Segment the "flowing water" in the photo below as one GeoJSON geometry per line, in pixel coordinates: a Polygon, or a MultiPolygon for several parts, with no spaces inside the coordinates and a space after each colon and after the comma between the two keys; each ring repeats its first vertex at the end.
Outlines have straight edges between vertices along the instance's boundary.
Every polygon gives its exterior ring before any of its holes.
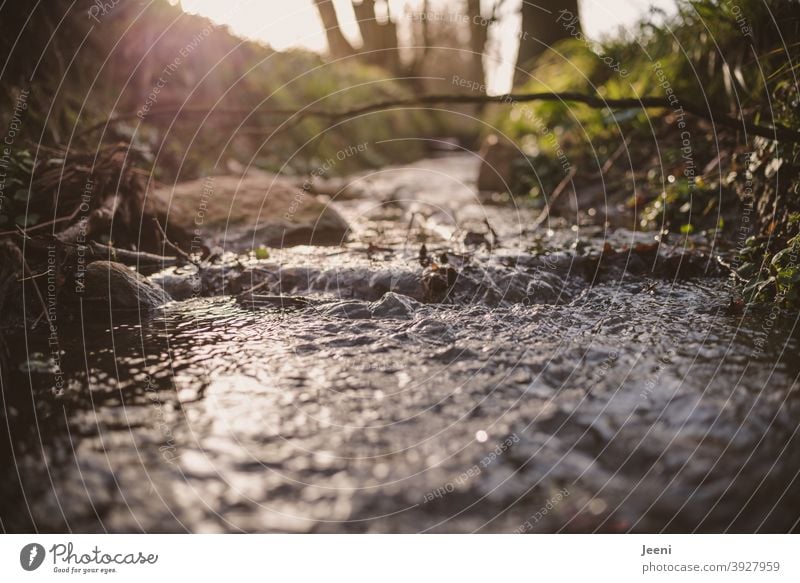
{"type": "Polygon", "coordinates": [[[472,189],[477,161],[467,154],[450,155],[352,178],[350,197],[335,203],[354,228],[344,247],[283,249],[264,260],[237,258],[195,274],[186,268],[153,275],[177,299],[150,315],[86,312],[59,322],[60,372],[53,364],[47,337],[26,333],[8,342],[13,362],[22,363],[3,392],[6,416],[15,445],[7,449],[0,512],[5,530],[138,532],[185,531],[393,532],[784,531],[795,529],[800,515],[797,376],[799,369],[793,319],[765,308],[732,314],[730,284],[699,237],[690,248],[654,243],[653,235],[581,222],[547,222],[533,230],[536,209],[482,203],[472,189]],[[254,295],[235,295],[258,284],[254,295]]]}

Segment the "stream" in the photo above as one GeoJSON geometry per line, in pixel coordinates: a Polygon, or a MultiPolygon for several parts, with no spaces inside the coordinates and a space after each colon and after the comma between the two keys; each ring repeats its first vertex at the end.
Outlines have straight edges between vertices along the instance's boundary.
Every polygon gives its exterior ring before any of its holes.
{"type": "Polygon", "coordinates": [[[583,213],[573,220],[553,219],[531,229],[540,211],[529,205],[482,200],[473,189],[478,162],[475,154],[447,153],[412,164],[351,176],[347,194],[333,199],[352,229],[343,246],[271,249],[268,259],[232,255],[200,274],[191,266],[151,274],[175,299],[151,314],[104,314],[90,309],[58,323],[59,368],[54,364],[47,334],[24,331],[9,341],[14,382],[3,390],[4,408],[14,447],[2,451],[7,474],[0,489],[0,513],[5,531],[140,532],[783,532],[796,529],[800,515],[800,449],[796,323],[766,307],[731,313],[731,280],[713,257],[720,250],[698,236],[692,243],[655,241],[653,234],[609,226],[583,213]]]}

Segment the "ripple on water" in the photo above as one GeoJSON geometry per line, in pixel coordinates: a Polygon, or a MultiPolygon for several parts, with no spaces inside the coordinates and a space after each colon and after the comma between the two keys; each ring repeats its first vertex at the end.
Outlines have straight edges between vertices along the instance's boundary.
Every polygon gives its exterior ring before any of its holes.
{"type": "MultiPolygon", "coordinates": [[[[514,530],[560,491],[568,494],[535,528],[539,530],[707,530],[788,529],[797,518],[798,402],[794,385],[797,345],[786,317],[767,330],[765,349],[756,350],[768,313],[727,316],[728,283],[713,276],[675,279],[648,272],[632,274],[612,265],[596,279],[592,261],[567,252],[550,258],[504,251],[491,259],[457,257],[465,277],[442,304],[425,303],[416,248],[405,255],[399,246],[384,259],[354,252],[323,259],[315,249],[281,252],[242,277],[241,285],[268,281],[263,294],[304,291],[309,301],[288,308],[224,298],[188,298],[137,324],[92,325],[61,336],[67,391],[54,392],[51,367],[32,364],[19,374],[19,386],[33,389],[6,395],[16,412],[20,466],[41,530],[63,528],[60,507],[75,530],[97,530],[100,523],[114,531],[321,531],[514,530]],[[42,468],[40,438],[47,453],[57,499],[42,468]],[[35,422],[50,428],[37,436],[35,422]],[[444,487],[447,496],[429,496],[444,487]]],[[[46,338],[31,338],[30,350],[49,354],[46,338]]]]}

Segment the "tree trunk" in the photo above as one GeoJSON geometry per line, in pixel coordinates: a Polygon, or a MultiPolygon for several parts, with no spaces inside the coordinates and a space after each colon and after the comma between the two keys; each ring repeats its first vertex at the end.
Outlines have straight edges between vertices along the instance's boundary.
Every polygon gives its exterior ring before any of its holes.
{"type": "MultiPolygon", "coordinates": [[[[361,51],[369,53],[376,50],[379,46],[379,25],[376,19],[375,10],[375,0],[363,0],[360,2],[352,2],[353,8],[363,43],[361,51]]],[[[375,59],[374,54],[368,54],[366,58],[375,59]]]]}
{"type": "Polygon", "coordinates": [[[467,14],[469,18],[470,25],[471,79],[485,85],[486,81],[486,77],[483,62],[483,58],[488,37],[488,19],[483,19],[481,12],[481,4],[480,0],[467,0],[467,14]]]}
{"type": "Polygon", "coordinates": [[[356,53],[353,47],[342,33],[338,18],[332,0],[313,0],[316,6],[324,27],[330,53],[333,58],[338,58],[347,57],[356,53]]]}
{"type": "MultiPolygon", "coordinates": [[[[376,12],[375,8],[376,0],[362,0],[359,2],[353,1],[352,5],[354,10],[363,42],[362,52],[366,61],[381,66],[394,73],[402,73],[399,55],[399,45],[397,35],[397,27],[389,15],[386,22],[379,22],[376,17],[376,12]]],[[[386,8],[388,14],[388,4],[386,8]]]]}
{"type": "Polygon", "coordinates": [[[556,42],[575,35],[581,31],[579,16],[578,0],[523,0],[521,11],[522,23],[517,61],[517,67],[514,77],[514,85],[518,86],[525,83],[530,78],[528,74],[535,64],[536,59],[556,42]]]}

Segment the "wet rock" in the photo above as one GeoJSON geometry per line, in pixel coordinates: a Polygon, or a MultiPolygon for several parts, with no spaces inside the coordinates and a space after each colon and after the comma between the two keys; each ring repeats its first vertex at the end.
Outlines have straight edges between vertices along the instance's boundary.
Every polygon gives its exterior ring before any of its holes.
{"type": "Polygon", "coordinates": [[[439,346],[444,346],[452,344],[455,340],[455,335],[451,326],[444,322],[433,318],[426,318],[417,322],[406,331],[408,337],[421,343],[439,346]]]}
{"type": "Polygon", "coordinates": [[[320,273],[318,277],[313,281],[314,286],[325,290],[326,292],[339,297],[349,297],[367,300],[374,300],[380,296],[369,286],[369,272],[359,269],[354,269],[349,267],[340,269],[336,268],[326,270],[320,273]]]}
{"type": "Polygon", "coordinates": [[[659,259],[659,265],[662,277],[671,279],[676,278],[690,278],[708,276],[720,276],[723,272],[719,264],[711,257],[703,253],[686,253],[675,253],[659,259]]]}
{"type": "Polygon", "coordinates": [[[96,261],[89,264],[86,269],[84,299],[93,302],[108,305],[115,310],[146,310],[153,309],[171,300],[170,296],[162,289],[149,281],[141,275],[128,267],[119,263],[107,261],[96,261]]]}
{"type": "Polygon", "coordinates": [[[468,361],[477,358],[477,354],[472,350],[454,345],[451,345],[437,351],[433,354],[433,358],[446,364],[451,364],[460,361],[468,361]]]}
{"type": "Polygon", "coordinates": [[[501,140],[497,135],[490,135],[484,141],[479,152],[481,164],[477,180],[477,186],[480,191],[492,191],[507,192],[511,187],[515,162],[524,158],[518,147],[506,140],[501,140]]]}
{"type": "MultiPolygon", "coordinates": [[[[276,283],[277,287],[273,287],[272,291],[279,294],[296,293],[313,290],[315,285],[319,287],[325,288],[326,284],[324,274],[314,267],[301,266],[275,267],[273,269],[277,272],[276,283]]],[[[250,274],[243,272],[242,283],[245,283],[250,274]]],[[[254,279],[253,284],[257,283],[254,279]]]]}
{"type": "Polygon", "coordinates": [[[380,286],[397,293],[418,300],[424,299],[425,293],[422,280],[418,273],[410,271],[388,270],[383,270],[376,273],[370,281],[370,285],[380,286]]]}
{"type": "Polygon", "coordinates": [[[422,277],[422,281],[425,292],[425,300],[431,302],[442,302],[456,283],[459,273],[453,268],[449,266],[441,267],[436,266],[434,267],[425,268],[422,277]]]}
{"type": "Polygon", "coordinates": [[[179,300],[185,300],[194,297],[200,296],[202,291],[202,282],[200,276],[196,271],[179,273],[173,272],[163,272],[149,278],[149,280],[164,290],[172,299],[179,300]]]}
{"type": "Polygon", "coordinates": [[[551,304],[555,303],[560,299],[564,301],[570,300],[570,295],[565,288],[565,282],[555,275],[547,272],[541,272],[535,276],[535,278],[528,283],[526,293],[528,302],[536,304],[551,304]]]}
{"type": "Polygon", "coordinates": [[[415,311],[421,307],[420,303],[412,298],[392,292],[388,292],[377,302],[373,303],[370,309],[373,317],[378,318],[386,318],[409,319],[413,317],[415,311]]]}
{"type": "Polygon", "coordinates": [[[492,246],[485,233],[471,231],[466,233],[463,239],[464,245],[470,247],[476,247],[483,246],[487,248],[491,248],[492,246]]]}
{"type": "Polygon", "coordinates": [[[332,177],[334,178],[315,178],[311,180],[305,178],[295,181],[297,186],[307,185],[311,191],[315,194],[325,195],[337,200],[347,200],[360,198],[366,195],[362,186],[357,183],[353,183],[349,178],[332,177]]]}
{"type": "Polygon", "coordinates": [[[299,245],[338,245],[345,239],[349,228],[347,223],[332,206],[328,197],[315,195],[282,178],[263,172],[247,174],[243,177],[223,176],[184,182],[157,190],[148,197],[147,212],[166,224],[168,234],[188,249],[197,243],[191,239],[197,233],[206,245],[221,244],[226,250],[247,251],[257,246],[280,247],[299,245]]]}
{"type": "Polygon", "coordinates": [[[359,301],[344,301],[337,302],[328,307],[322,312],[325,316],[341,318],[354,320],[359,319],[370,319],[372,316],[366,303],[359,301]]]}

